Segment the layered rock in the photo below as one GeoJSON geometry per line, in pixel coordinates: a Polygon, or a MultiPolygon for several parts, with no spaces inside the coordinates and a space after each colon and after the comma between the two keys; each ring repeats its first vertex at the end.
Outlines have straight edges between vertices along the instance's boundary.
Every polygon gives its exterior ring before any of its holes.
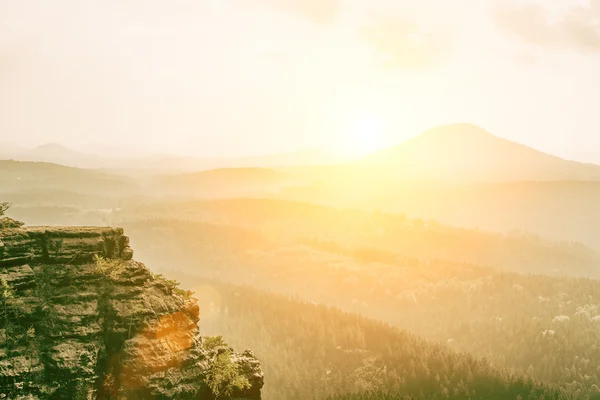
{"type": "Polygon", "coordinates": [[[129,245],[129,239],[120,228],[69,227],[63,228],[31,227],[25,229],[3,229],[0,235],[0,262],[4,265],[22,265],[26,263],[79,264],[92,262],[96,256],[126,260],[132,260],[133,253],[129,245]]]}
{"type": "Polygon", "coordinates": [[[263,377],[258,360],[248,351],[240,355],[225,346],[206,346],[198,331],[199,311],[196,301],[189,294],[177,288],[176,283],[152,274],[144,265],[133,260],[128,239],[121,229],[103,228],[51,228],[38,227],[0,230],[0,398],[23,399],[182,399],[242,398],[259,400],[263,377]],[[233,375],[241,377],[234,386],[222,378],[233,375]]]}

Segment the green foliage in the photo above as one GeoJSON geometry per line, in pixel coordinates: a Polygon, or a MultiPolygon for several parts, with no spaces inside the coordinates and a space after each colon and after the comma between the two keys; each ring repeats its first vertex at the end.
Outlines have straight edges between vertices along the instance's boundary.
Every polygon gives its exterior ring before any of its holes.
{"type": "Polygon", "coordinates": [[[175,294],[176,294],[182,297],[186,300],[191,300],[194,294],[194,292],[189,290],[185,290],[178,287],[175,287],[174,290],[175,294]]]}
{"type": "Polygon", "coordinates": [[[97,272],[102,275],[109,279],[115,279],[126,269],[126,264],[120,259],[109,259],[101,257],[102,256],[95,255],[95,267],[97,272]]]}
{"type": "MultiPolygon", "coordinates": [[[[209,281],[202,281],[220,294],[221,310],[209,319],[203,320],[204,331],[223,333],[232,346],[252,348],[261,360],[267,383],[263,392],[264,399],[322,399],[342,394],[367,392],[375,394],[364,399],[378,400],[407,399],[490,399],[515,400],[520,394],[521,398],[568,399],[568,394],[558,388],[538,383],[520,374],[490,366],[490,362],[462,353],[456,353],[445,347],[420,339],[413,335],[385,324],[329,308],[291,300],[286,296],[279,296],[247,288],[209,281]],[[385,393],[387,397],[378,397],[378,392],[385,393]]],[[[218,336],[207,345],[217,349],[224,343],[218,336]]],[[[359,400],[361,396],[348,398],[359,400]]]]}
{"type": "Polygon", "coordinates": [[[3,325],[6,330],[11,320],[9,313],[10,314],[9,300],[15,297],[15,292],[11,285],[9,285],[5,277],[1,276],[0,279],[0,307],[1,305],[0,313],[2,317],[3,321],[3,325]]]}
{"type": "Polygon", "coordinates": [[[6,327],[10,320],[9,316],[10,312],[9,301],[14,298],[15,292],[11,285],[7,281],[5,277],[0,277],[0,301],[2,308],[0,311],[4,320],[4,326],[6,327]]]}
{"type": "Polygon", "coordinates": [[[187,300],[192,299],[194,293],[192,291],[179,288],[180,283],[176,280],[172,280],[168,279],[162,274],[152,273],[152,278],[157,281],[163,284],[170,290],[177,295],[182,297],[187,300]]]}
{"type": "Polygon", "coordinates": [[[8,217],[4,217],[5,212],[12,207],[12,204],[7,202],[0,202],[0,229],[18,228],[23,227],[24,223],[8,217]]]}
{"type": "MultiPolygon", "coordinates": [[[[251,385],[247,377],[242,374],[238,365],[233,360],[233,355],[231,349],[220,347],[216,350],[216,355],[212,358],[211,366],[207,374],[206,383],[216,399],[225,399],[231,397],[234,393],[249,389],[251,385]]],[[[213,342],[209,341],[209,346],[221,346],[222,342],[222,338],[218,338],[213,342]]]]}
{"type": "Polygon", "coordinates": [[[203,347],[208,350],[211,351],[215,350],[220,347],[227,347],[227,345],[224,340],[222,336],[206,336],[208,337],[203,337],[203,347]]]}
{"type": "Polygon", "coordinates": [[[162,274],[160,274],[152,273],[152,277],[153,279],[162,283],[166,286],[171,289],[174,289],[181,284],[177,281],[168,279],[162,274]]]}
{"type": "Polygon", "coordinates": [[[5,301],[13,297],[14,297],[15,292],[11,285],[9,285],[5,277],[0,277],[0,301],[4,302],[5,301]]]}
{"type": "Polygon", "coordinates": [[[80,379],[73,379],[68,385],[70,399],[75,400],[89,400],[89,386],[83,379],[79,378],[80,379]]]}
{"type": "Polygon", "coordinates": [[[0,279],[0,327],[4,329],[5,342],[8,348],[19,346],[28,345],[29,334],[31,334],[31,328],[28,329],[20,325],[19,322],[24,316],[20,309],[22,303],[21,299],[17,297],[16,292],[12,286],[7,281],[3,275],[0,279]]]}
{"type": "MultiPolygon", "coordinates": [[[[370,392],[371,399],[400,398],[398,387],[415,399],[430,390],[432,398],[480,398],[464,391],[480,393],[488,387],[509,388],[522,396],[500,391],[503,399],[540,398],[535,381],[551,382],[579,399],[595,398],[600,377],[600,306],[598,302],[600,283],[592,280],[504,273],[484,265],[525,273],[578,274],[598,275],[599,254],[579,244],[552,243],[531,235],[507,235],[441,226],[430,221],[411,221],[399,215],[332,209],[305,204],[255,200],[233,200],[220,202],[191,202],[176,206],[166,203],[141,207],[137,216],[156,219],[127,223],[126,228],[144,254],[159,267],[172,268],[174,264],[194,275],[202,274],[283,293],[296,293],[306,300],[332,305],[401,327],[443,345],[439,362],[428,362],[430,353],[426,345],[389,337],[381,326],[368,330],[361,320],[346,319],[325,313],[325,307],[297,307],[276,296],[259,300],[255,296],[236,298],[233,291],[216,303],[218,318],[203,318],[202,329],[224,335],[234,347],[252,348],[262,360],[267,378],[264,399],[325,398],[342,390],[370,392]],[[447,350],[472,353],[471,358],[447,350]],[[561,314],[570,318],[554,321],[561,314]]],[[[192,288],[197,283],[181,276],[177,278],[192,288]]],[[[546,399],[553,398],[554,388],[545,388],[546,399]]],[[[173,292],[183,296],[183,291],[173,287],[173,292]]]]}
{"type": "Polygon", "coordinates": [[[593,384],[592,387],[590,396],[590,400],[600,400],[600,387],[597,386],[599,385],[593,384]]]}
{"type": "Polygon", "coordinates": [[[177,281],[168,279],[162,274],[151,273],[153,279],[163,284],[172,290],[172,289],[176,288],[179,284],[177,281]]]}
{"type": "Polygon", "coordinates": [[[7,217],[1,217],[0,220],[0,229],[19,228],[23,226],[24,224],[23,222],[15,220],[11,218],[7,217]]]}
{"type": "Polygon", "coordinates": [[[173,289],[177,288],[180,284],[178,281],[174,280],[164,279],[163,281],[169,288],[173,289]]]}
{"type": "Polygon", "coordinates": [[[0,202],[0,216],[3,216],[8,209],[12,206],[10,203],[6,202],[0,202]]]}
{"type": "MultiPolygon", "coordinates": [[[[250,283],[265,290],[297,294],[305,300],[331,305],[403,328],[445,345],[456,351],[468,352],[479,358],[485,357],[495,366],[528,375],[534,379],[558,384],[565,390],[587,396],[600,379],[600,306],[598,302],[600,284],[598,280],[515,274],[464,262],[465,259],[487,259],[528,272],[539,268],[527,268],[528,263],[564,270],[586,263],[598,254],[577,245],[569,251],[564,243],[552,248],[535,245],[534,240],[434,226],[429,222],[417,232],[404,219],[367,219],[365,223],[344,224],[345,218],[339,218],[332,227],[319,225],[307,219],[287,222],[288,238],[267,240],[257,231],[185,221],[152,221],[130,225],[128,230],[139,244],[153,251],[146,257],[164,261],[164,269],[176,263],[182,270],[240,284],[250,283]],[[397,242],[399,248],[425,252],[428,248],[432,255],[427,259],[403,256],[391,246],[397,242]],[[307,234],[294,236],[294,232],[319,232],[319,238],[306,240],[307,234]],[[432,257],[439,254],[451,255],[451,261],[436,260],[432,257]],[[159,237],[162,247],[154,246],[159,237]],[[448,243],[457,243],[455,250],[448,243]],[[570,319],[556,318],[565,315],[570,319]]],[[[262,224],[249,214],[237,222],[262,224]]],[[[233,345],[256,349],[256,343],[249,344],[242,342],[233,345]]],[[[191,286],[190,278],[183,275],[177,278],[191,286]]]]}

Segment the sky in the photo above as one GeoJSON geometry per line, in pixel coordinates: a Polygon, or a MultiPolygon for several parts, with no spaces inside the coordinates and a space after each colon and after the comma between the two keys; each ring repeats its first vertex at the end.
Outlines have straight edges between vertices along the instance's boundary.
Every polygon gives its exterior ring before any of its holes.
{"type": "Polygon", "coordinates": [[[492,133],[555,154],[581,154],[600,149],[600,10],[600,0],[416,0],[53,0],[0,0],[0,143],[29,147],[55,141],[79,149],[132,149],[138,152],[171,153],[209,157],[268,154],[310,147],[357,154],[395,145],[433,126],[455,122],[473,122],[492,133]]]}

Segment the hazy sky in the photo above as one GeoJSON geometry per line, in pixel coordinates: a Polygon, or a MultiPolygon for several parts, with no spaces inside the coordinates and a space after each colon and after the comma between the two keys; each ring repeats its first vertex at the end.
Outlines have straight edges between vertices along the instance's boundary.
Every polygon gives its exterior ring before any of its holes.
{"type": "Polygon", "coordinates": [[[398,143],[433,125],[451,122],[473,122],[494,133],[553,153],[600,149],[600,0],[587,1],[431,0],[0,0],[0,141],[29,146],[55,141],[76,147],[134,147],[153,152],[175,152],[208,156],[273,153],[307,147],[319,147],[356,152],[398,143]]]}

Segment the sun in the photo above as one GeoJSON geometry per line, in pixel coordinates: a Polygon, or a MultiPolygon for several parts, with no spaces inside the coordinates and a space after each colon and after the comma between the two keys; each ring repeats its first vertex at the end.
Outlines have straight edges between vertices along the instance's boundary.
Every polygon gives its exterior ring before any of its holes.
{"type": "Polygon", "coordinates": [[[363,156],[378,150],[382,147],[382,142],[385,126],[382,120],[372,115],[364,114],[366,115],[359,115],[348,118],[347,122],[341,132],[341,151],[346,155],[352,157],[358,157],[363,156]]]}
{"type": "Polygon", "coordinates": [[[330,98],[326,105],[324,112],[328,126],[332,128],[329,137],[333,140],[332,144],[335,152],[346,158],[356,159],[382,149],[389,140],[393,129],[393,125],[398,114],[393,102],[386,93],[369,87],[359,87],[346,88],[330,98]]]}

